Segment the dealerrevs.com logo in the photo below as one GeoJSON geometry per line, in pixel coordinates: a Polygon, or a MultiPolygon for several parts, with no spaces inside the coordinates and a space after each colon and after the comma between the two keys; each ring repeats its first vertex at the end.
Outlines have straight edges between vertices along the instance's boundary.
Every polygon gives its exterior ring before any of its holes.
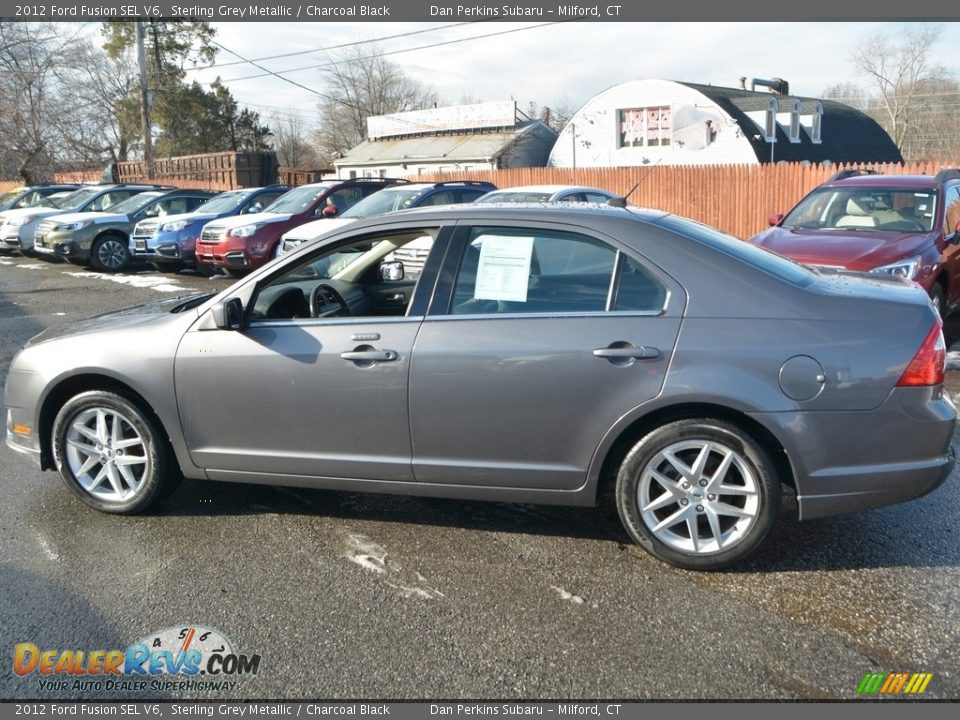
{"type": "Polygon", "coordinates": [[[933,673],[913,673],[900,672],[896,673],[867,673],[860,683],[857,689],[857,695],[871,695],[875,694],[883,696],[902,695],[918,695],[924,693],[933,677],[933,673]]]}
{"type": "Polygon", "coordinates": [[[21,677],[36,675],[39,689],[77,691],[231,691],[237,686],[237,677],[258,675],[262,655],[236,653],[233,643],[219,631],[201,626],[184,624],[155,632],[123,649],[42,649],[33,643],[26,642],[15,645],[13,671],[21,677]]]}

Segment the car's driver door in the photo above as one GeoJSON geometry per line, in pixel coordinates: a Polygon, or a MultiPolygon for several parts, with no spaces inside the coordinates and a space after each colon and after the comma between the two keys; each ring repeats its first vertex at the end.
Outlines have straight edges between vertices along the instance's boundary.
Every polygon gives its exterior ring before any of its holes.
{"type": "MultiPolygon", "coordinates": [[[[193,461],[216,479],[261,476],[264,481],[283,480],[309,485],[309,477],[412,481],[407,388],[411,350],[423,316],[414,303],[415,281],[398,281],[391,287],[379,277],[380,256],[426,231],[421,230],[368,237],[362,245],[335,244],[279,265],[278,270],[252,286],[240,285],[235,295],[244,298],[246,322],[239,330],[217,329],[205,316],[185,335],[178,350],[175,369],[176,390],[184,432],[193,461]],[[333,296],[340,295],[353,314],[342,317],[333,296]],[[397,296],[407,298],[406,308],[397,308],[397,296]],[[309,307],[311,295],[316,304],[312,313],[309,307]],[[390,248],[378,244],[395,242],[390,248]]],[[[436,238],[439,230],[426,230],[436,238]]]]}

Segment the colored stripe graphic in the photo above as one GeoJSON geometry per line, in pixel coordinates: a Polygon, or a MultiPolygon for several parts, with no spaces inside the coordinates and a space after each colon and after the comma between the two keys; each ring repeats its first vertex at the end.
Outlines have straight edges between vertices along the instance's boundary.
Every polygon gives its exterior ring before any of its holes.
{"type": "Polygon", "coordinates": [[[863,678],[857,688],[857,694],[881,694],[885,695],[904,694],[923,694],[933,677],[933,673],[868,673],[863,678]]]}

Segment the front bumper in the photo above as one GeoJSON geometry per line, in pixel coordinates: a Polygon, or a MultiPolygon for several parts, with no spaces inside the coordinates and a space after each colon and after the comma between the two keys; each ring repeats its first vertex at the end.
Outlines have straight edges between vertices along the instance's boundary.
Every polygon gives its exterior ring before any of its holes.
{"type": "Polygon", "coordinates": [[[752,416],[773,431],[783,443],[794,472],[800,520],[805,520],[858,511],[897,503],[919,497],[935,489],[948,478],[956,462],[952,443],[956,422],[956,407],[941,386],[912,388],[896,387],[880,408],[866,412],[760,413],[752,416]]]}
{"type": "Polygon", "coordinates": [[[39,254],[80,261],[89,261],[90,255],[90,241],[93,234],[81,234],[74,232],[51,231],[44,236],[36,236],[33,249],[39,254]]]}
{"type": "Polygon", "coordinates": [[[184,264],[194,264],[196,260],[195,252],[196,244],[196,238],[161,237],[146,238],[132,238],[129,245],[130,257],[140,260],[184,264]]]}

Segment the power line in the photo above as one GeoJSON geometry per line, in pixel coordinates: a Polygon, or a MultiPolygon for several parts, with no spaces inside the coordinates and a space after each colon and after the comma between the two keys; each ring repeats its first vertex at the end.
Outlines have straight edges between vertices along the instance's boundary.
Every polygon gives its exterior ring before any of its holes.
{"type": "MultiPolygon", "coordinates": [[[[374,38],[307,50],[262,57],[252,59],[256,62],[290,57],[308,54],[324,52],[400,38],[433,32],[473,24],[469,22],[464,22],[444,25],[441,26],[374,38]]],[[[185,68],[186,71],[198,71],[246,64],[251,61],[241,61],[214,64],[185,68]]]]}
{"type": "Polygon", "coordinates": [[[373,55],[336,61],[315,65],[277,71],[271,71],[250,61],[250,63],[263,70],[264,73],[221,80],[223,83],[236,82],[270,76],[275,76],[279,78],[283,75],[307,70],[320,69],[358,60],[372,59],[378,57],[407,53],[481,39],[525,31],[563,23],[569,21],[555,21],[494,32],[403,49],[381,52],[373,55]]]}

